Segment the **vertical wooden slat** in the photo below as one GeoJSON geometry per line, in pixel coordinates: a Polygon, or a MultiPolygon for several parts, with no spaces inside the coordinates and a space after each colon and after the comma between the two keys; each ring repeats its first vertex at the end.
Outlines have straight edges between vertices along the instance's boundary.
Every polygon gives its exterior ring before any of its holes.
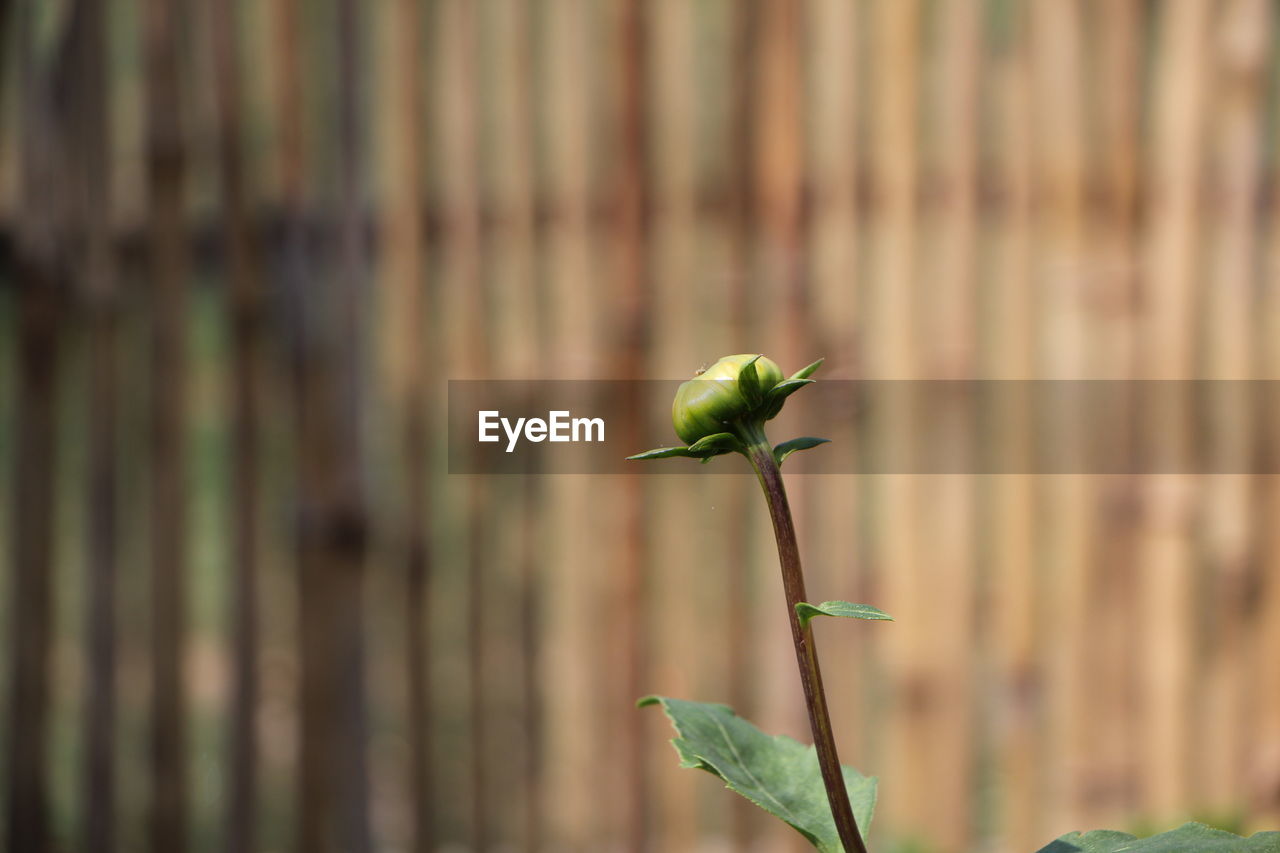
{"type": "MultiPolygon", "coordinates": [[[[593,846],[598,810],[594,808],[595,745],[602,736],[594,716],[597,707],[589,652],[596,642],[594,612],[601,586],[597,562],[588,555],[589,542],[581,520],[591,516],[592,496],[582,478],[561,477],[548,484],[553,511],[548,562],[546,621],[549,627],[546,643],[547,755],[557,756],[546,767],[548,835],[561,845],[579,849],[593,846]]],[[[583,378],[593,375],[590,359],[601,336],[592,319],[594,263],[589,242],[590,140],[594,110],[584,81],[591,75],[587,5],[578,0],[557,0],[545,6],[545,40],[542,46],[547,104],[540,131],[547,151],[548,222],[546,226],[547,279],[549,289],[548,340],[554,343],[547,362],[556,377],[583,378]]]]}
{"type": "MultiPolygon", "coordinates": [[[[1084,150],[1081,27],[1078,3],[1050,1],[1029,5],[1033,111],[1034,233],[1039,247],[1033,273],[1038,374],[1049,380],[1084,380],[1092,375],[1086,346],[1085,257],[1083,250],[1084,150]]],[[[1080,783],[1087,751],[1089,712],[1084,684],[1088,608],[1090,480],[1071,469],[1042,481],[1043,515],[1039,520],[1045,543],[1038,607],[1046,681],[1044,743],[1046,827],[1049,838],[1077,826],[1080,783]]],[[[1078,459],[1080,423],[1071,416],[1080,409],[1069,395],[1051,389],[1045,398],[1054,409],[1039,448],[1057,458],[1078,459]]],[[[1065,383],[1052,389],[1081,387],[1065,383]]]]}
{"type": "MultiPolygon", "coordinates": [[[[362,199],[362,110],[356,69],[360,63],[361,21],[354,4],[341,0],[321,32],[333,51],[333,110],[324,116],[337,149],[329,176],[286,163],[286,282],[292,322],[295,394],[294,439],[298,448],[296,553],[298,577],[301,741],[297,845],[307,851],[366,850],[370,847],[365,756],[363,599],[368,520],[362,483],[358,357],[361,336],[357,303],[364,261],[359,215],[362,199]],[[324,185],[328,176],[337,221],[337,241],[326,257],[303,243],[301,220],[306,194],[324,185]]],[[[290,114],[284,117],[282,144],[305,145],[302,129],[290,125],[302,116],[301,90],[284,93],[290,114]]],[[[296,53],[283,59],[289,83],[300,84],[296,53]]],[[[293,50],[293,33],[285,33],[285,50],[293,50]]]]}
{"type": "MultiPolygon", "coordinates": [[[[1211,5],[1193,0],[1164,9],[1156,41],[1146,185],[1149,199],[1141,242],[1144,313],[1138,372],[1143,379],[1186,380],[1194,376],[1196,347],[1194,330],[1199,196],[1207,40],[1211,5]]],[[[1191,736],[1194,729],[1191,696],[1195,631],[1191,609],[1195,586],[1192,544],[1193,480],[1177,473],[1159,473],[1148,476],[1144,496],[1139,590],[1143,679],[1139,712],[1142,719],[1142,809],[1162,820],[1177,814],[1188,805],[1191,736]]],[[[1154,458],[1185,458],[1190,426],[1187,401],[1167,394],[1161,406],[1150,406],[1143,432],[1154,458]]]]}
{"type": "Polygon", "coordinates": [[[77,50],[71,132],[78,151],[76,218],[84,246],[80,270],[87,307],[89,366],[89,429],[88,476],[85,486],[88,518],[85,636],[88,686],[85,699],[82,845],[87,852],[108,853],[115,850],[116,820],[116,596],[117,548],[119,535],[116,454],[118,299],[116,266],[112,244],[110,83],[112,76],[106,48],[106,28],[110,4],[97,1],[79,3],[76,12],[77,50]]]}
{"type": "MultiPolygon", "coordinates": [[[[928,251],[921,256],[922,293],[929,294],[920,304],[923,372],[931,378],[964,379],[974,374],[973,313],[976,307],[977,91],[982,32],[979,3],[957,0],[939,10],[933,55],[938,58],[929,75],[928,113],[934,117],[928,156],[921,159],[930,204],[920,217],[928,251]]],[[[972,480],[967,475],[946,473],[920,480],[924,490],[919,525],[928,573],[927,593],[920,605],[925,616],[930,686],[918,736],[927,743],[935,765],[949,767],[949,773],[932,775],[925,798],[931,803],[921,829],[932,841],[946,849],[970,848],[976,804],[972,800],[976,759],[972,748],[974,719],[974,570],[972,550],[972,480]]],[[[941,427],[950,438],[947,459],[967,463],[973,427],[952,417],[941,427]]]]}
{"type": "MultiPolygon", "coordinates": [[[[448,345],[450,377],[482,380],[490,376],[496,348],[485,332],[492,307],[486,297],[481,263],[479,144],[478,18],[474,5],[456,0],[443,4],[439,12],[441,117],[440,154],[447,165],[442,182],[444,256],[441,276],[442,312],[451,318],[448,345]]],[[[491,721],[486,663],[491,653],[488,631],[491,622],[484,603],[491,583],[491,550],[485,522],[493,498],[483,477],[474,477],[457,485],[464,493],[457,498],[465,509],[466,564],[464,573],[465,621],[462,627],[467,665],[467,728],[468,782],[466,790],[471,848],[483,850],[493,837],[497,815],[492,798],[488,736],[491,721]]]]}
{"type": "MultiPolygon", "coordinates": [[[[275,201],[280,207],[281,227],[277,251],[279,303],[285,310],[279,318],[286,344],[280,348],[287,370],[273,371],[271,384],[290,402],[289,416],[301,413],[299,363],[304,344],[298,315],[309,274],[304,235],[305,178],[311,159],[305,146],[299,0],[274,0],[267,11],[270,30],[260,49],[270,60],[270,89],[267,105],[272,121],[267,161],[275,201]]],[[[269,766],[279,784],[291,786],[294,793],[284,814],[291,820],[288,831],[264,821],[264,841],[283,836],[301,848],[302,838],[298,831],[306,801],[314,795],[303,777],[304,753],[301,707],[304,697],[301,669],[302,603],[303,589],[287,571],[263,572],[263,598],[281,604],[292,604],[291,619],[283,620],[290,633],[278,629],[276,620],[263,621],[263,637],[268,664],[264,665],[262,758],[265,772],[269,766]]],[[[264,555],[264,565],[292,567],[300,552],[296,518],[287,535],[270,539],[271,556],[264,555]]],[[[292,501],[300,475],[301,448],[290,454],[284,475],[269,481],[270,500],[292,501]]],[[[279,440],[290,448],[295,434],[291,422],[278,431],[279,440]]]]}
{"type": "MultiPolygon", "coordinates": [[[[766,0],[759,7],[754,94],[750,115],[752,139],[751,186],[754,219],[752,273],[755,278],[753,339],[760,342],[746,349],[766,352],[789,373],[818,357],[810,350],[815,344],[809,324],[808,279],[804,266],[804,98],[803,73],[805,10],[801,0],[766,0]]],[[[759,725],[767,731],[792,733],[807,742],[812,740],[796,668],[794,652],[787,640],[787,614],[778,567],[763,523],[755,527],[760,548],[763,583],[760,589],[761,648],[769,682],[778,688],[761,694],[759,725]]],[[[811,527],[809,490],[803,481],[792,479],[787,490],[803,555],[808,555],[811,527]]],[[[769,835],[789,849],[798,843],[786,828],[769,821],[769,835]]],[[[744,482],[748,494],[746,518],[760,518],[763,511],[758,493],[744,482]]],[[[803,421],[804,400],[794,396],[788,403],[788,414],[803,421]]]]}
{"type": "MultiPolygon", "coordinates": [[[[699,230],[695,206],[699,140],[696,124],[700,99],[693,7],[679,0],[652,3],[647,64],[652,81],[652,225],[651,285],[654,306],[706,304],[708,286],[698,262],[699,230]]],[[[645,692],[684,697],[729,698],[720,693],[708,693],[707,674],[716,655],[711,641],[719,624],[715,607],[707,607],[706,587],[713,584],[722,594],[726,586],[717,576],[726,567],[740,583],[741,566],[723,566],[724,554],[690,548],[683,536],[651,536],[649,605],[653,616],[647,627],[653,649],[645,692]],[[711,653],[696,661],[684,652],[696,644],[711,653]]],[[[664,720],[643,711],[646,722],[644,748],[655,792],[651,809],[652,843],[655,849],[690,849],[698,844],[700,780],[687,778],[658,745],[664,720]]],[[[650,356],[652,378],[689,376],[703,361],[716,357],[704,331],[723,319],[698,310],[659,310],[651,331],[650,356]]],[[[689,475],[647,478],[650,530],[680,530],[692,516],[717,521],[716,500],[707,494],[708,478],[689,475]]],[[[666,439],[647,435],[639,440],[652,444],[666,439]]]]}
{"type": "Polygon", "coordinates": [[[1207,416],[1216,440],[1210,451],[1211,476],[1206,479],[1203,547],[1211,616],[1205,639],[1206,671],[1200,681],[1202,732],[1194,756],[1195,804],[1226,813],[1240,804],[1248,754],[1253,748],[1248,735],[1249,689],[1255,623],[1252,599],[1260,573],[1249,509],[1254,496],[1254,480],[1245,473],[1255,461],[1253,394],[1243,393],[1243,382],[1255,376],[1257,347],[1253,320],[1258,278],[1257,252],[1260,234],[1257,212],[1262,173],[1263,101],[1273,37],[1271,4],[1247,0],[1228,3],[1211,32],[1215,72],[1208,144],[1211,181],[1216,188],[1214,215],[1206,225],[1205,373],[1210,381],[1207,416]]]}
{"type": "MultiPolygon", "coordinates": [[[[810,199],[807,255],[810,334],[788,355],[798,361],[781,365],[787,373],[820,356],[826,360],[817,380],[851,379],[857,370],[858,338],[858,164],[857,114],[862,105],[859,95],[858,5],[840,0],[823,0],[807,4],[803,55],[807,60],[803,121],[808,123],[806,183],[810,199]]],[[[858,478],[843,476],[808,477],[809,531],[806,570],[811,598],[869,601],[865,569],[860,557],[858,478]]],[[[842,762],[866,771],[870,754],[866,708],[871,696],[867,649],[876,626],[853,624],[823,626],[830,639],[823,648],[827,663],[826,687],[835,735],[842,762]]],[[[856,451],[850,446],[830,449],[847,460],[856,451]]],[[[820,434],[810,420],[800,428],[820,434]]],[[[790,437],[779,433],[774,442],[790,437]]]]}
{"type": "Polygon", "coordinates": [[[150,294],[153,300],[151,339],[151,467],[150,471],[152,594],[151,606],[152,670],[151,727],[152,787],[150,841],[154,853],[182,853],[187,843],[188,793],[186,762],[186,704],[182,672],[186,625],[186,446],[187,282],[189,266],[186,249],[185,206],[186,159],[181,86],[182,78],[180,33],[184,24],[186,5],[180,0],[149,0],[145,9],[147,197],[150,294]]]}
{"type": "Polygon", "coordinates": [[[988,479],[984,553],[990,556],[985,598],[992,616],[989,636],[993,690],[987,710],[997,814],[992,824],[1001,851],[1031,850],[1040,841],[1037,737],[1040,702],[1039,676],[1035,658],[1035,623],[1033,572],[1035,545],[1033,513],[1035,478],[1029,472],[1031,423],[1030,398],[1017,387],[1031,378],[1034,368],[1034,338],[1032,334],[1031,233],[1030,87],[1025,14],[1011,9],[998,28],[990,61],[993,139],[989,163],[995,206],[990,225],[992,258],[987,311],[981,317],[983,333],[983,374],[1003,383],[998,392],[997,422],[1005,424],[1010,440],[983,442],[986,455],[1010,473],[988,479]]]}
{"type": "MultiPolygon", "coordinates": [[[[751,174],[758,144],[754,115],[761,19],[760,4],[756,2],[728,3],[728,114],[726,118],[728,221],[728,285],[725,289],[726,320],[733,351],[751,347],[761,318],[755,308],[756,276],[752,262],[757,210],[751,187],[751,174]]],[[[761,702],[756,676],[760,651],[768,637],[781,638],[782,625],[775,619],[776,629],[772,634],[759,631],[757,593],[758,564],[751,562],[751,539],[742,532],[755,495],[735,481],[722,491],[726,528],[724,550],[728,587],[726,638],[728,649],[727,697],[730,705],[741,715],[752,720],[761,702]]],[[[729,838],[741,848],[757,836],[763,819],[752,803],[735,800],[730,806],[729,838]]],[[[705,358],[720,357],[714,351],[705,358]]],[[[771,571],[766,560],[762,569],[771,571]]]]}
{"type": "Polygon", "coordinates": [[[365,853],[372,847],[366,744],[368,733],[365,663],[364,579],[369,523],[363,482],[364,472],[361,412],[364,365],[364,321],[369,260],[363,223],[366,195],[364,77],[366,64],[363,4],[356,0],[338,0],[336,20],[336,70],[338,74],[336,116],[338,171],[339,273],[335,293],[338,312],[335,382],[337,393],[335,419],[342,444],[345,468],[340,475],[346,501],[363,535],[341,565],[348,585],[346,605],[335,627],[341,641],[337,679],[340,720],[338,761],[341,775],[341,844],[348,853],[365,853]]]}
{"type": "Polygon", "coordinates": [[[259,788],[257,783],[258,629],[258,531],[260,507],[258,483],[259,446],[258,442],[262,305],[260,275],[250,219],[252,206],[242,151],[242,88],[239,64],[239,17],[234,2],[214,2],[208,7],[216,93],[219,166],[221,174],[225,248],[229,258],[233,372],[232,381],[234,486],[232,534],[234,567],[231,600],[234,671],[234,687],[229,710],[228,750],[230,757],[226,801],[227,850],[246,853],[256,847],[256,828],[259,788]]]}
{"type": "MultiPolygon", "coordinates": [[[[1274,660],[1280,647],[1280,538],[1280,526],[1273,523],[1280,514],[1280,446],[1275,437],[1280,434],[1280,395],[1271,389],[1262,400],[1257,425],[1260,435],[1260,458],[1265,474],[1257,479],[1260,494],[1253,509],[1259,534],[1257,546],[1264,571],[1256,598],[1256,654],[1249,667],[1249,676],[1254,679],[1253,716],[1248,725],[1253,747],[1245,772],[1247,802],[1250,815],[1249,830],[1263,830],[1280,822],[1280,679],[1274,678],[1274,660]]],[[[1280,222],[1273,215],[1280,208],[1280,188],[1273,181],[1266,192],[1266,210],[1273,214],[1264,233],[1267,237],[1259,259],[1263,270],[1262,283],[1258,293],[1258,348],[1257,379],[1273,382],[1280,378],[1280,240],[1276,239],[1280,222]]],[[[1274,152],[1267,162],[1274,165],[1274,152]]]]}
{"type": "Polygon", "coordinates": [[[54,555],[53,524],[58,495],[55,489],[57,408],[62,300],[65,275],[58,258],[67,190],[57,172],[63,167],[57,146],[63,142],[52,106],[51,71],[35,40],[36,5],[20,5],[15,16],[19,38],[19,103],[23,125],[19,191],[26,213],[15,236],[16,330],[15,360],[17,415],[14,430],[12,591],[10,601],[10,683],[7,746],[7,801],[5,837],[8,849],[41,852],[51,849],[49,772],[50,662],[54,555]]]}
{"type": "MultiPolygon", "coordinates": [[[[620,40],[619,163],[616,189],[619,213],[617,284],[612,322],[616,342],[614,376],[635,381],[647,379],[651,316],[649,245],[649,182],[647,114],[649,86],[647,56],[650,22],[643,0],[623,0],[618,23],[620,40]]],[[[648,587],[645,576],[649,566],[647,492],[643,476],[629,476],[621,483],[620,510],[621,520],[613,624],[620,641],[620,693],[614,706],[622,717],[618,758],[624,784],[621,829],[623,850],[641,853],[648,845],[650,796],[644,738],[646,718],[635,713],[633,702],[647,691],[648,657],[644,635],[648,606],[648,587]]],[[[643,434],[639,423],[629,418],[620,426],[624,447],[641,447],[643,434]]]]}
{"type": "Polygon", "coordinates": [[[421,94],[420,81],[421,14],[417,0],[399,0],[384,9],[380,39],[385,48],[382,60],[382,159],[386,211],[381,224],[384,353],[393,417],[398,435],[396,450],[403,472],[395,508],[394,548],[404,568],[404,687],[406,699],[408,752],[407,765],[410,847],[416,853],[434,850],[435,816],[432,789],[430,733],[433,717],[427,666],[429,657],[428,599],[433,555],[428,526],[428,435],[425,382],[427,367],[435,353],[425,326],[425,267],[423,255],[421,94]]]}
{"type": "MultiPolygon", "coordinates": [[[[546,332],[542,324],[534,222],[534,93],[539,91],[531,82],[534,10],[520,0],[492,4],[480,21],[481,54],[488,58],[482,68],[483,174],[489,177],[483,194],[489,206],[485,256],[491,260],[487,272],[493,297],[487,325],[498,345],[493,354],[495,376],[505,379],[548,380],[546,332]]],[[[511,626],[494,632],[490,659],[497,678],[490,703],[504,711],[496,721],[489,741],[511,762],[512,771],[496,775],[495,796],[503,803],[518,803],[502,822],[506,837],[524,849],[537,849],[542,842],[545,802],[541,778],[542,699],[537,671],[541,661],[541,607],[543,478],[528,475],[496,498],[498,511],[512,519],[499,543],[493,566],[493,588],[508,591],[503,597],[489,596],[496,626],[511,626]]]]}
{"type": "MultiPolygon", "coordinates": [[[[1089,300],[1099,308],[1091,318],[1090,337],[1103,378],[1134,379],[1137,305],[1135,240],[1138,202],[1138,149],[1143,91],[1144,13],[1141,2],[1096,0],[1088,7],[1089,37],[1099,44],[1095,61],[1088,63],[1090,99],[1094,124],[1088,186],[1099,206],[1089,209],[1086,231],[1090,256],[1096,259],[1086,282],[1089,300]]],[[[1135,504],[1139,478],[1118,473],[1099,480],[1099,530],[1090,595],[1095,614],[1084,651],[1089,661],[1094,724],[1079,817],[1082,826],[1122,826],[1133,806],[1135,759],[1134,697],[1137,666],[1132,616],[1135,606],[1135,504]]]]}
{"type": "MultiPolygon", "coordinates": [[[[868,224],[872,259],[867,288],[868,313],[867,378],[905,380],[917,378],[915,312],[917,187],[917,114],[920,55],[920,6],[913,0],[876,0],[870,24],[871,67],[878,69],[871,91],[870,188],[871,220],[868,224]]],[[[876,635],[880,659],[889,673],[890,693],[883,709],[883,776],[894,779],[895,797],[885,796],[877,830],[896,836],[912,835],[927,823],[930,806],[926,793],[935,769],[928,743],[915,736],[929,702],[923,628],[925,612],[919,603],[924,590],[912,520],[917,507],[916,480],[909,474],[892,473],[871,478],[869,499],[876,503],[875,541],[870,544],[880,603],[898,622],[876,635]]],[[[883,411],[871,413],[868,435],[873,451],[896,459],[911,442],[906,393],[891,394],[883,411]]]]}

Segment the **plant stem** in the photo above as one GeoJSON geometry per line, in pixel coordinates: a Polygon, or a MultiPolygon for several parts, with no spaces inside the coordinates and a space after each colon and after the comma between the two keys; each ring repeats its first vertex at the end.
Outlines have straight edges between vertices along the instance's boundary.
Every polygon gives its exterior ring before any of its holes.
{"type": "Polygon", "coordinates": [[[747,455],[758,477],[768,505],[776,538],[791,631],[813,738],[830,807],[841,842],[848,853],[867,853],[851,807],[835,743],[824,691],[815,642],[810,626],[802,626],[795,608],[797,604],[807,600],[802,569],[793,521],[783,481],[771,447],[761,434],[749,442],[747,455]]]}

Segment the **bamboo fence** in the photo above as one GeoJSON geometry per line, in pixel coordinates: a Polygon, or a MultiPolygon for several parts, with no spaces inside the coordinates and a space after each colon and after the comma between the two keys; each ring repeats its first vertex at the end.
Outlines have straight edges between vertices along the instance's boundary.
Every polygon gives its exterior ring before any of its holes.
{"type": "MultiPolygon", "coordinates": [[[[808,738],[764,513],[747,477],[449,475],[445,436],[446,379],[676,379],[728,352],[765,351],[789,371],[825,355],[824,379],[1209,380],[1203,412],[1182,397],[1145,411],[1154,453],[1186,454],[1209,425],[1206,471],[1027,473],[1046,444],[1070,456],[1074,411],[1039,412],[1030,398],[1001,398],[999,448],[973,424],[955,427],[968,473],[793,476],[790,487],[814,594],[874,603],[897,617],[893,625],[819,624],[842,758],[881,779],[873,850],[1029,851],[1074,828],[1152,829],[1199,817],[1248,832],[1280,823],[1280,478],[1277,461],[1273,397],[1242,404],[1232,380],[1280,380],[1277,12],[1268,0],[954,0],[382,0],[10,0],[0,5],[0,587],[2,851],[405,850],[801,850],[799,837],[675,762],[665,721],[632,705],[647,692],[728,703],[767,730],[808,738]],[[996,450],[1013,472],[982,473],[996,450]]],[[[857,434],[858,452],[896,454],[917,442],[888,399],[857,434]]],[[[620,424],[637,451],[670,438],[620,424]]],[[[804,423],[804,394],[787,414],[804,423]]]]}

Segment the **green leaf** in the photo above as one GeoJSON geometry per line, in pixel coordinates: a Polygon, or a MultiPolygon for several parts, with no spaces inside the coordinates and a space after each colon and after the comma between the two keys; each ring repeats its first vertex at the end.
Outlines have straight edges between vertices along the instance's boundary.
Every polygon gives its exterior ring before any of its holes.
{"type": "MultiPolygon", "coordinates": [[[[660,704],[679,736],[671,741],[680,758],[682,767],[705,770],[721,778],[728,787],[795,828],[823,853],[844,853],[828,804],[815,749],[785,736],[768,736],[724,705],[694,702],[650,695],[637,702],[640,707],[660,704]]],[[[870,824],[876,801],[876,778],[863,776],[846,765],[842,772],[858,827],[865,834],[870,824]]]]}
{"type": "Polygon", "coordinates": [[[1038,853],[1127,853],[1280,853],[1280,832],[1262,832],[1245,838],[1198,823],[1187,823],[1177,829],[1143,839],[1126,833],[1111,831],[1076,832],[1065,835],[1041,849],[1038,853]]]}
{"type": "Polygon", "coordinates": [[[882,620],[893,621],[893,617],[873,606],[836,600],[823,602],[817,605],[804,602],[796,603],[795,608],[803,628],[816,616],[821,615],[869,620],[882,620]]]}
{"type": "Polygon", "coordinates": [[[630,456],[626,458],[629,461],[644,461],[654,459],[658,459],[676,457],[697,457],[688,447],[681,446],[679,447],[667,447],[654,449],[630,456]]]}
{"type": "Polygon", "coordinates": [[[787,397],[809,384],[814,384],[815,380],[791,378],[780,382],[766,394],[767,407],[765,413],[766,419],[771,419],[776,416],[781,409],[787,397]]]}
{"type": "Polygon", "coordinates": [[[741,366],[738,375],[738,389],[749,408],[753,409],[760,405],[763,399],[764,391],[761,387],[759,376],[755,365],[761,356],[757,355],[741,366]]]}
{"type": "Polygon", "coordinates": [[[831,441],[827,439],[810,437],[799,437],[780,443],[774,447],[774,456],[777,463],[780,467],[784,460],[792,453],[809,449],[831,441]]]}
{"type": "Polygon", "coordinates": [[[824,358],[821,358],[805,367],[793,374],[790,378],[794,380],[799,379],[807,379],[821,367],[825,360],[824,358]]]}
{"type": "Polygon", "coordinates": [[[735,434],[727,432],[722,432],[703,437],[688,447],[691,454],[700,456],[714,450],[716,454],[742,450],[742,443],[735,434]]]}

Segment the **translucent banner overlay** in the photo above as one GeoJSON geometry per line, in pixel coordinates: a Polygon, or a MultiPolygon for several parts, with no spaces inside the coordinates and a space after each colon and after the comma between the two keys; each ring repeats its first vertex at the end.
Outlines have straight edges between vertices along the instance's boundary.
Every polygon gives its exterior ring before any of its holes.
{"type": "MultiPolygon", "coordinates": [[[[831,439],[831,443],[788,458],[787,472],[811,474],[1280,474],[1280,381],[1189,380],[1179,381],[823,380],[794,394],[766,430],[774,443],[805,435],[831,439]]],[[[670,423],[670,404],[680,381],[494,381],[449,381],[448,426],[448,471],[453,474],[632,474],[645,476],[694,473],[745,474],[750,472],[741,456],[718,457],[705,466],[690,458],[628,463],[624,457],[649,449],[680,444],[670,423]]]]}

